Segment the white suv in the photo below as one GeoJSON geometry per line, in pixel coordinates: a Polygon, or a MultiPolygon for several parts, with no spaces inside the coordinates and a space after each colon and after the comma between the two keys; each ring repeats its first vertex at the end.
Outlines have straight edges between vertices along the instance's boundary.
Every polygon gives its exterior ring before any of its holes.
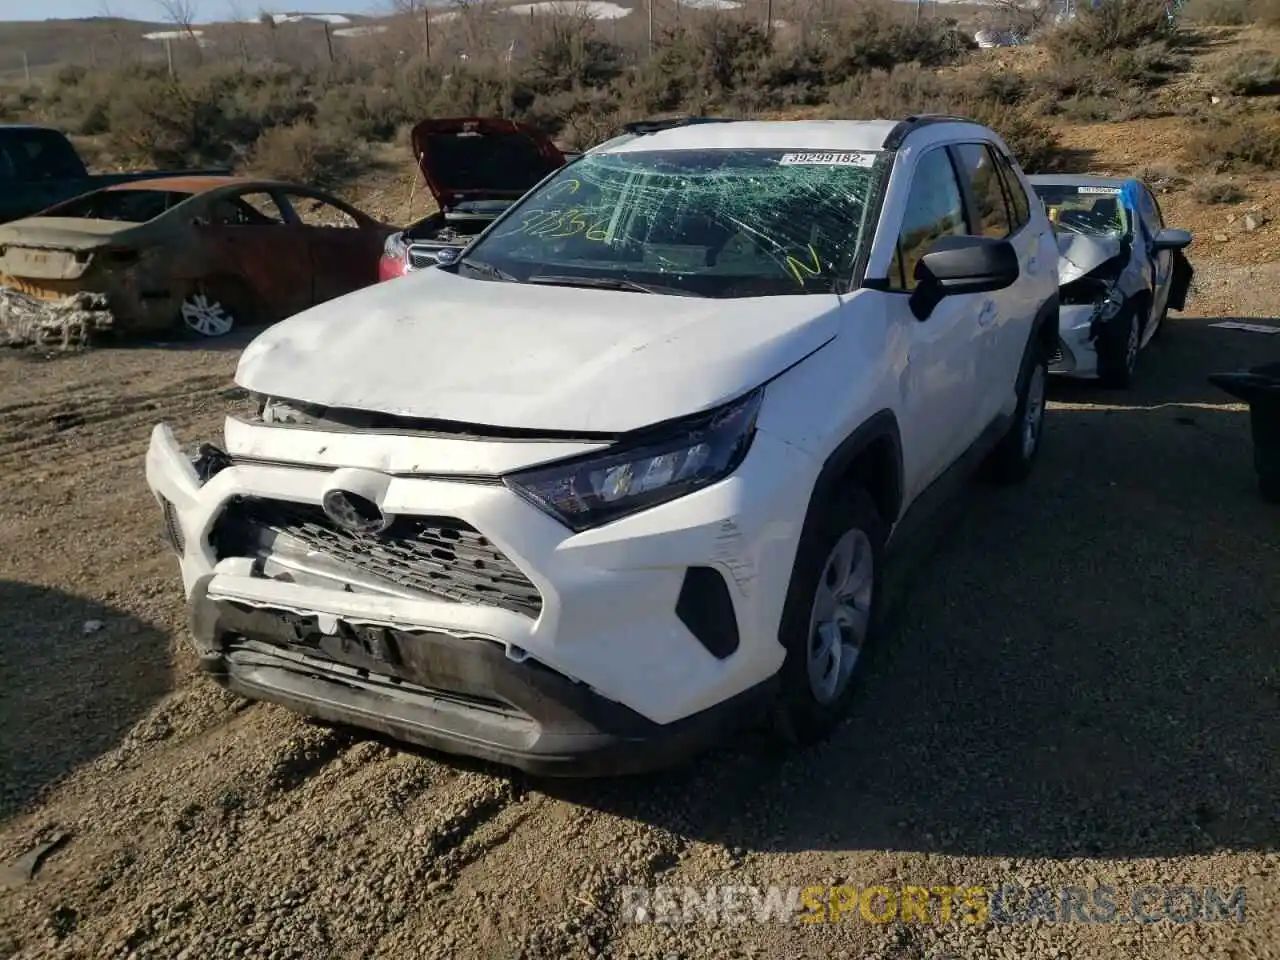
{"type": "Polygon", "coordinates": [[[842,716],[858,656],[874,627],[885,549],[908,509],[953,469],[984,461],[995,476],[1014,481],[1027,475],[1040,445],[1047,359],[1057,336],[1057,245],[1043,209],[999,136],[972,121],[928,116],[897,122],[680,121],[637,127],[544,179],[450,263],[334,300],[268,329],[244,350],[235,380],[260,400],[257,416],[227,419],[224,445],[187,453],[163,423],[153,432],[146,471],[180,562],[195,642],[207,670],[229,689],[325,719],[377,729],[405,740],[553,774],[616,773],[668,762],[767,712],[794,741],[821,738],[842,716]]]}

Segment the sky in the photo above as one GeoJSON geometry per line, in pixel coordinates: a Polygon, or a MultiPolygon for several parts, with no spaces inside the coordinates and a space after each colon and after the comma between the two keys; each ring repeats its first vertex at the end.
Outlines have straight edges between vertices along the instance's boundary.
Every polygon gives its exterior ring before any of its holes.
{"type": "MultiPolygon", "coordinates": [[[[104,7],[108,7],[113,15],[152,22],[165,22],[164,5],[158,0],[0,0],[0,21],[25,20],[41,20],[51,18],[78,18],[104,15],[104,7]]],[[[392,0],[193,0],[198,11],[197,20],[203,22],[256,16],[261,7],[274,12],[352,13],[385,14],[393,7],[392,0]]]]}

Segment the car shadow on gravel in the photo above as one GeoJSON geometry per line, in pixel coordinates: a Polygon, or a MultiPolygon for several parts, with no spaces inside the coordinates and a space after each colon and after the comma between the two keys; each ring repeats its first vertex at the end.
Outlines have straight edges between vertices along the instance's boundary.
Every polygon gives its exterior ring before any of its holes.
{"type": "Polygon", "coordinates": [[[1229,849],[1274,849],[1280,842],[1280,588],[1280,511],[1256,495],[1247,416],[1204,380],[1208,372],[1263,361],[1256,335],[1210,329],[1207,322],[1183,320],[1146,352],[1136,386],[1125,393],[1078,385],[1055,387],[1041,460],[1030,483],[1008,491],[975,485],[944,513],[914,556],[886,635],[867,657],[851,717],[826,744],[805,751],[768,750],[749,737],[674,772],[617,782],[538,783],[554,795],[743,851],[904,850],[966,855],[1155,857],[1229,849]]]}
{"type": "Polygon", "coordinates": [[[0,578],[0,620],[5,626],[0,638],[0,808],[0,819],[9,817],[35,799],[48,786],[117,745],[121,738],[170,688],[170,643],[164,633],[120,610],[50,588],[0,578]]]}

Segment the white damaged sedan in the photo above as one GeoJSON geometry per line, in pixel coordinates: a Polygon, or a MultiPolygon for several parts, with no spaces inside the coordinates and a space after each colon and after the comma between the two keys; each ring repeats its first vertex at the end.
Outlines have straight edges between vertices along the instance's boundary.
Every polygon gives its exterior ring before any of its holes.
{"type": "Polygon", "coordinates": [[[1139,352],[1162,329],[1169,309],[1182,310],[1194,271],[1183,252],[1193,239],[1186,230],[1166,228],[1158,203],[1148,187],[1138,180],[1092,176],[1036,175],[1029,178],[1055,227],[1060,251],[1060,342],[1051,360],[1050,372],[1080,378],[1096,378],[1108,387],[1127,388],[1133,377],[1139,352]]]}

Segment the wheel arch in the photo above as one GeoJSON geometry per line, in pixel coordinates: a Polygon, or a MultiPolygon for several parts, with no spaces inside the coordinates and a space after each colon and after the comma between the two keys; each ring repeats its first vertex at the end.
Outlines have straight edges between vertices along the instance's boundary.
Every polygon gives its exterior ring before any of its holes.
{"type": "Polygon", "coordinates": [[[1042,304],[1035,319],[1031,338],[1031,342],[1036,344],[1045,351],[1046,356],[1051,355],[1058,343],[1059,337],[1059,313],[1060,301],[1059,296],[1056,292],[1042,304]]]}
{"type": "Polygon", "coordinates": [[[836,446],[821,467],[810,497],[806,518],[816,515],[817,508],[843,489],[858,485],[866,490],[887,525],[895,523],[901,511],[903,496],[903,460],[900,429],[895,414],[887,408],[879,410],[861,424],[836,446]]]}

